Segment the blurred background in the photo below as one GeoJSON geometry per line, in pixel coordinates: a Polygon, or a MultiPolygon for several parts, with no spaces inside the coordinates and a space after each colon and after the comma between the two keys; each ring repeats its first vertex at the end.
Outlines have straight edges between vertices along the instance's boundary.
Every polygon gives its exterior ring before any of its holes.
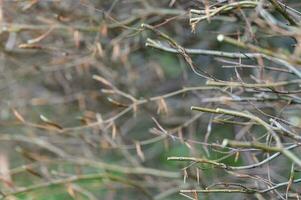
{"type": "MultiPolygon", "coordinates": [[[[151,1],[147,0],[0,0],[1,49],[0,56],[0,162],[1,185],[0,190],[3,197],[9,199],[165,199],[189,199],[186,194],[179,194],[180,189],[205,188],[213,184],[222,182],[246,184],[251,187],[264,187],[263,181],[244,178],[210,165],[166,160],[171,156],[187,156],[216,160],[235,166],[254,163],[265,158],[265,154],[256,151],[245,154],[223,148],[221,144],[224,139],[252,140],[266,134],[262,127],[255,125],[240,125],[222,122],[231,118],[191,110],[190,106],[219,107],[253,111],[261,116],[259,109],[271,115],[281,117],[297,126],[301,124],[297,93],[293,99],[282,101],[234,101],[226,98],[230,96],[258,97],[266,95],[264,91],[246,91],[240,88],[225,88],[206,85],[207,79],[196,74],[181,55],[146,46],[147,38],[151,39],[161,45],[172,48],[165,39],[153,31],[142,27],[142,23],[149,24],[172,38],[180,45],[186,48],[245,53],[258,53],[216,41],[217,35],[221,34],[255,44],[275,52],[293,54],[296,43],[295,39],[282,32],[271,32],[254,6],[246,9],[239,7],[224,15],[220,14],[198,23],[193,31],[189,22],[191,8],[205,10],[209,7],[220,7],[232,1],[170,0],[151,1]],[[288,103],[296,100],[295,104],[288,103]]],[[[229,81],[261,82],[265,81],[276,82],[290,80],[296,76],[272,61],[254,58],[247,59],[218,57],[204,53],[200,55],[190,55],[196,71],[213,76],[216,80],[229,81]],[[264,65],[283,70],[263,69],[264,65]]],[[[268,168],[248,170],[247,175],[266,178],[273,182],[287,181],[291,167],[285,158],[281,157],[268,168]]],[[[191,194],[191,199],[264,199],[264,195],[228,194],[191,194]]],[[[261,1],[269,12],[281,21],[286,21],[265,1],[261,1]]],[[[298,11],[301,5],[299,1],[282,1],[298,11]]],[[[293,85],[288,89],[299,89],[293,85]]]]}

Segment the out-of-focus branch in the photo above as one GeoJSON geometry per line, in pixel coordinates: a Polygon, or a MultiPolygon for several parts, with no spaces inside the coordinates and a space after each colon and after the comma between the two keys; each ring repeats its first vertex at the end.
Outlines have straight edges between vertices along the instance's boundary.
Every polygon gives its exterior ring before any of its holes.
{"type": "Polygon", "coordinates": [[[277,0],[268,0],[276,9],[277,11],[281,13],[284,18],[289,21],[290,24],[295,26],[298,25],[293,18],[291,18],[289,14],[286,10],[286,8],[284,8],[279,4],[277,0]]]}
{"type": "Polygon", "coordinates": [[[101,173],[99,174],[92,174],[76,175],[66,178],[54,180],[35,185],[30,186],[23,189],[20,189],[13,192],[9,192],[4,194],[3,193],[4,197],[10,196],[14,196],[29,192],[35,191],[44,188],[48,188],[48,187],[60,185],[79,181],[88,180],[106,180],[106,179],[111,181],[120,183],[131,186],[138,189],[140,191],[145,194],[148,199],[152,199],[152,197],[146,189],[138,183],[129,179],[118,176],[113,175],[106,173],[101,173]]]}

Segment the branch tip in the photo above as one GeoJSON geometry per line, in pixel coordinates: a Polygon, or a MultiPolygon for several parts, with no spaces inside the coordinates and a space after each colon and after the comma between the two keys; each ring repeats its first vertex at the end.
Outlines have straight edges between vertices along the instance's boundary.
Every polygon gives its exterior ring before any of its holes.
{"type": "Polygon", "coordinates": [[[222,143],[222,146],[225,147],[228,145],[229,141],[228,139],[224,139],[222,143]]]}
{"type": "Polygon", "coordinates": [[[217,37],[217,39],[220,43],[221,42],[224,40],[224,35],[223,34],[219,34],[217,37]]]}

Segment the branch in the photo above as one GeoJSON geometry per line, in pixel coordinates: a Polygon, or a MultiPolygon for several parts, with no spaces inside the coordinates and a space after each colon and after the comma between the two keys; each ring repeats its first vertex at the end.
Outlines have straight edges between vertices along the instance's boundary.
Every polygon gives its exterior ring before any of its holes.
{"type": "Polygon", "coordinates": [[[54,186],[71,183],[72,182],[76,182],[86,180],[93,180],[102,179],[100,180],[108,179],[112,181],[120,183],[134,187],[138,189],[150,199],[153,199],[146,189],[141,186],[142,185],[138,183],[129,179],[116,176],[105,173],[100,173],[102,174],[93,174],[75,175],[67,178],[54,180],[47,182],[35,185],[30,186],[23,189],[15,190],[17,191],[9,192],[4,194],[4,197],[19,195],[20,194],[30,192],[44,188],[48,188],[52,186],[54,186]]]}
{"type": "Polygon", "coordinates": [[[301,166],[301,160],[295,155],[291,152],[284,148],[279,137],[275,132],[270,126],[270,125],[258,117],[250,113],[241,112],[237,111],[230,110],[218,108],[216,109],[212,109],[200,107],[191,107],[192,110],[196,110],[199,111],[212,113],[217,114],[224,114],[239,117],[247,118],[253,120],[264,127],[272,136],[276,142],[276,147],[270,147],[266,145],[259,143],[252,143],[244,142],[246,143],[241,142],[234,141],[232,143],[228,140],[224,140],[225,147],[227,145],[231,145],[235,146],[235,142],[238,146],[243,145],[250,147],[253,147],[258,148],[263,150],[280,152],[284,155],[289,159],[294,162],[300,166],[301,166]]]}

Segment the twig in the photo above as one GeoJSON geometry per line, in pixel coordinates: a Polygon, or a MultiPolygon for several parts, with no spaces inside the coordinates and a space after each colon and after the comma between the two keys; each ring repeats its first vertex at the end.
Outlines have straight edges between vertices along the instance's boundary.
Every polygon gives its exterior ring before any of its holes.
{"type": "Polygon", "coordinates": [[[188,64],[194,73],[199,76],[207,79],[211,79],[216,80],[213,76],[209,74],[206,71],[199,69],[201,72],[200,74],[196,69],[195,65],[194,65],[192,60],[187,53],[183,47],[179,45],[176,41],[166,34],[160,31],[154,27],[150,25],[146,24],[142,24],[141,27],[152,31],[167,41],[178,51],[180,55],[182,55],[185,60],[188,64]]]}
{"type": "Polygon", "coordinates": [[[221,34],[220,33],[217,37],[217,40],[220,42],[225,42],[233,45],[238,47],[250,50],[254,52],[256,52],[280,59],[284,60],[290,63],[294,63],[301,64],[301,59],[282,54],[276,53],[270,50],[250,44],[227,37],[221,34]]]}
{"type": "Polygon", "coordinates": [[[249,83],[235,82],[231,82],[227,81],[219,82],[208,80],[206,84],[206,85],[211,86],[217,86],[232,87],[236,87],[253,88],[272,88],[281,86],[285,86],[288,85],[301,83],[301,79],[294,79],[296,80],[286,81],[281,81],[273,83],[254,83],[256,84],[249,83]]]}
{"type": "MultiPolygon", "coordinates": [[[[259,53],[244,53],[228,52],[212,50],[200,49],[189,49],[185,48],[185,50],[188,54],[197,55],[206,55],[222,57],[231,58],[241,58],[245,59],[256,58],[262,55],[259,53]]],[[[169,47],[166,45],[165,45],[159,41],[154,40],[149,38],[147,38],[146,42],[146,46],[152,47],[158,49],[168,52],[173,53],[179,53],[175,48],[169,47]]]]}
{"type": "Polygon", "coordinates": [[[277,11],[281,13],[284,18],[288,20],[290,24],[295,26],[299,25],[293,20],[295,19],[291,18],[287,11],[279,4],[277,0],[268,0],[276,9],[277,11]]]}
{"type": "MultiPolygon", "coordinates": [[[[197,163],[201,163],[210,164],[216,167],[227,170],[242,170],[251,169],[263,166],[265,164],[266,164],[271,161],[277,157],[281,155],[281,154],[282,153],[278,152],[261,161],[257,163],[243,166],[233,166],[227,165],[223,163],[202,158],[186,157],[178,157],[174,156],[172,157],[168,157],[167,160],[176,161],[191,161],[197,163]]],[[[301,143],[299,144],[294,144],[288,147],[286,147],[287,150],[291,150],[301,145],[301,143]]],[[[277,150],[279,149],[271,149],[265,145],[264,145],[264,149],[269,148],[268,151],[277,150]]],[[[256,145],[262,147],[263,145],[264,144],[260,144],[256,145]]],[[[234,147],[238,147],[240,146],[236,146],[234,147]]],[[[255,145],[251,146],[254,147],[254,146],[255,145]]],[[[236,150],[239,151],[241,150],[236,150]]]]}
{"type": "Polygon", "coordinates": [[[284,148],[279,137],[275,132],[270,126],[270,125],[258,117],[253,115],[254,114],[242,112],[224,109],[219,108],[215,109],[212,109],[200,107],[191,107],[192,111],[193,110],[218,114],[224,114],[233,116],[247,118],[255,121],[264,127],[272,136],[276,142],[276,147],[270,147],[266,145],[259,143],[231,141],[227,140],[224,140],[223,144],[232,146],[235,146],[235,144],[239,146],[241,145],[245,145],[245,147],[250,147],[259,148],[263,150],[280,152],[288,158],[300,166],[301,166],[301,160],[295,155],[291,152],[284,148]]]}
{"type": "Polygon", "coordinates": [[[191,17],[190,18],[190,23],[193,29],[196,25],[198,23],[203,20],[207,19],[209,16],[210,18],[220,13],[227,12],[237,8],[253,8],[257,6],[259,2],[255,1],[239,1],[241,2],[237,2],[229,3],[218,8],[214,8],[209,10],[209,14],[208,16],[206,15],[199,17],[192,17],[192,14],[196,14],[198,15],[203,14],[203,11],[201,10],[191,9],[190,12],[191,17]]]}
{"type": "Polygon", "coordinates": [[[180,190],[181,193],[242,193],[251,194],[256,193],[256,190],[248,189],[227,189],[221,188],[223,189],[200,189],[184,190],[180,190]]]}

